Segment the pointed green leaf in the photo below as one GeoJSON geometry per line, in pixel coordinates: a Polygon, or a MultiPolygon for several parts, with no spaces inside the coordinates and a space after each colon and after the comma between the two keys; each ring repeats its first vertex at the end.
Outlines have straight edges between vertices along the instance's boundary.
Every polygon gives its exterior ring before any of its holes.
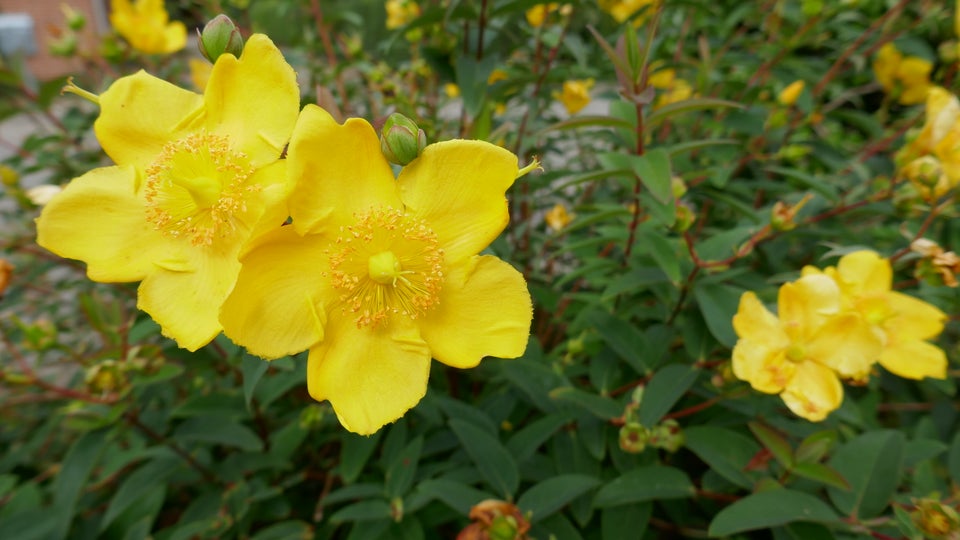
{"type": "Polygon", "coordinates": [[[843,445],[838,449],[829,462],[830,467],[842,474],[852,489],[842,490],[835,488],[827,488],[831,502],[843,513],[863,519],[877,516],[889,505],[899,483],[902,467],[905,438],[902,432],[891,430],[879,430],[865,433],[843,445]]]}
{"type": "Polygon", "coordinates": [[[778,462],[785,468],[790,469],[793,464],[793,450],[788,441],[778,432],[765,424],[755,421],[750,421],[747,426],[755,436],[771,453],[778,462]]]}
{"type": "Polygon", "coordinates": [[[51,538],[66,538],[74,515],[76,504],[99,457],[106,443],[107,430],[99,430],[86,433],[74,442],[64,459],[52,486],[53,496],[53,506],[48,518],[56,524],[51,538]]]}
{"type": "Polygon", "coordinates": [[[250,451],[260,451],[262,447],[262,441],[253,430],[231,418],[217,415],[192,417],[180,424],[174,432],[173,438],[179,441],[198,441],[235,447],[250,451]]]}
{"type": "Polygon", "coordinates": [[[802,462],[819,462],[833,446],[837,440],[837,435],[835,431],[828,430],[818,432],[810,435],[805,438],[798,447],[795,452],[795,461],[799,463],[802,462]]]}
{"type": "Polygon", "coordinates": [[[647,501],[692,497],[696,491],[685,472],[672,467],[656,465],[639,467],[620,476],[605,485],[599,490],[594,499],[594,507],[603,508],[647,501]]]}
{"type": "Polygon", "coordinates": [[[669,154],[664,149],[655,149],[638,156],[632,156],[630,160],[631,168],[654,197],[660,203],[667,204],[673,202],[672,177],[671,166],[669,154]]]}
{"type": "Polygon", "coordinates": [[[561,387],[553,390],[549,394],[551,398],[560,401],[571,403],[580,407],[601,419],[608,420],[622,416],[625,407],[610,398],[587,392],[570,387],[561,387]]]}
{"type": "Polygon", "coordinates": [[[651,380],[646,384],[638,412],[638,418],[641,424],[648,427],[656,425],[672,408],[694,383],[700,374],[700,370],[692,366],[680,364],[670,364],[657,371],[651,380]]]}
{"type": "Polygon", "coordinates": [[[711,469],[731,482],[745,489],[751,489],[755,482],[744,470],[761,447],[748,436],[732,430],[710,425],[690,427],[684,430],[685,446],[709,465],[711,469]]]}
{"type": "Polygon", "coordinates": [[[133,473],[124,479],[112,496],[100,524],[100,532],[104,531],[113,521],[118,516],[144,496],[154,491],[158,485],[163,485],[166,479],[180,467],[182,462],[180,458],[160,457],[138,467],[133,473]]]}
{"type": "Polygon", "coordinates": [[[506,499],[512,498],[519,485],[519,472],[515,461],[498,439],[482,429],[466,421],[454,419],[450,421],[450,426],[461,443],[462,447],[470,457],[490,487],[499,495],[506,499]]]}
{"type": "Polygon", "coordinates": [[[243,377],[243,393],[247,409],[250,410],[250,405],[254,390],[257,384],[269,367],[269,363],[264,360],[245,353],[242,357],[241,362],[241,370],[243,377]]]}
{"type": "Polygon", "coordinates": [[[600,480],[592,476],[577,474],[565,474],[547,479],[533,486],[520,496],[517,503],[518,508],[523,512],[531,512],[531,522],[536,523],[551,515],[574,499],[600,484],[600,480]]]}
{"type": "Polygon", "coordinates": [[[740,532],[775,527],[798,521],[809,521],[825,523],[837,521],[837,515],[832,509],[815,496],[802,492],[785,489],[778,489],[752,494],[734,503],[719,512],[709,525],[708,534],[712,537],[733,535],[740,532]]]}
{"type": "Polygon", "coordinates": [[[826,465],[818,463],[798,463],[790,470],[793,474],[816,481],[841,490],[848,491],[851,489],[849,484],[845,478],[837,471],[826,465]]]}

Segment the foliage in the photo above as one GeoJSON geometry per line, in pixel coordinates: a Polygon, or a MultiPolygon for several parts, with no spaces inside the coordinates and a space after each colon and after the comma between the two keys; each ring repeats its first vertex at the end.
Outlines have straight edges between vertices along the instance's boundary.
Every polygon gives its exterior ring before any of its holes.
{"type": "MultiPolygon", "coordinates": [[[[954,190],[894,159],[923,136],[925,104],[905,105],[896,82],[877,82],[875,56],[887,44],[931,67],[931,83],[957,93],[957,39],[952,10],[936,0],[655,1],[621,22],[625,2],[570,1],[529,15],[537,0],[386,2],[381,2],[187,0],[166,3],[171,18],[198,27],[224,10],[244,31],[268,33],[298,72],[302,104],[317,103],[339,119],[358,116],[379,124],[395,111],[415,120],[430,142],[459,138],[488,140],[544,167],[518,180],[508,193],[511,225],[486,251],[511,263],[525,275],[535,308],[531,340],[518,360],[485,359],[476,369],[460,370],[433,363],[427,396],[403,418],[367,438],[344,431],[327,403],[314,402],[306,389],[306,353],[265,363],[221,336],[194,353],[177,348],[137,306],[134,285],[89,282],[83,264],[54,256],[35,245],[37,207],[29,188],[39,183],[59,185],[109,162],[91,134],[97,108],[75,96],[58,96],[64,78],[32,84],[13,58],[0,68],[0,120],[36,121],[36,130],[21,143],[0,138],[4,259],[14,267],[0,306],[0,538],[405,538],[453,538],[473,521],[487,537],[618,539],[662,536],[812,538],[955,538],[959,531],[960,423],[957,413],[960,293],[953,279],[960,227],[954,190]],[[946,380],[899,378],[876,364],[822,423],[798,418],[777,398],[734,378],[730,355],[739,338],[732,323],[744,291],[773,307],[780,285],[796,281],[805,265],[824,268],[859,250],[873,250],[892,263],[895,290],[934,305],[950,318],[936,343],[950,360],[946,380]],[[476,507],[488,498],[515,505],[476,507]]],[[[63,37],[93,31],[67,14],[58,52],[75,56],[88,68],[75,74],[76,85],[97,92],[140,68],[189,88],[205,69],[195,49],[164,56],[144,55],[113,34],[88,51],[63,37]]],[[[939,147],[936,159],[949,166],[948,149],[939,147]]]]}

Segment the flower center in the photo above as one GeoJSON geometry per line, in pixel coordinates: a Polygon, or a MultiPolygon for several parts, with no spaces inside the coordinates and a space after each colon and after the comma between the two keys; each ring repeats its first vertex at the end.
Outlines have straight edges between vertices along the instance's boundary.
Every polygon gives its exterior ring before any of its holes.
{"type": "Polygon", "coordinates": [[[805,349],[800,345],[796,344],[792,344],[787,347],[786,353],[786,358],[793,362],[798,362],[803,361],[806,357],[806,353],[805,349]]]}
{"type": "Polygon", "coordinates": [[[375,208],[357,216],[354,224],[343,228],[330,254],[330,276],[333,286],[339,290],[342,311],[355,317],[358,328],[385,324],[392,315],[416,319],[437,305],[443,280],[443,251],[440,247],[436,233],[420,220],[404,215],[402,211],[388,208],[375,208]]]}
{"type": "Polygon", "coordinates": [[[228,236],[237,229],[236,216],[247,211],[245,196],[260,189],[258,185],[245,185],[254,170],[244,153],[231,150],[228,137],[202,133],[196,133],[166,144],[156,159],[146,169],[145,191],[147,219],[165,235],[176,238],[189,238],[192,245],[211,245],[216,238],[228,236]]]}

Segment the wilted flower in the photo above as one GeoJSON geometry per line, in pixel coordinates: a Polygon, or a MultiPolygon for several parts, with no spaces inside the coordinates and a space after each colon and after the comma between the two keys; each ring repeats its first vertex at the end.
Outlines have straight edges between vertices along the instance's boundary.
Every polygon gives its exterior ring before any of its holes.
{"type": "Polygon", "coordinates": [[[271,41],[264,35],[253,35],[239,59],[229,54],[218,57],[204,95],[199,95],[142,72],[116,80],[98,99],[101,113],[93,126],[100,144],[117,165],[95,169],[72,181],[45,207],[37,222],[38,244],[60,255],[86,262],[89,278],[103,282],[140,282],[137,304],[160,324],[163,334],[176,340],[179,345],[192,351],[206,344],[220,332],[218,313],[220,304],[232,288],[240,267],[237,257],[244,243],[254,234],[278,226],[287,218],[288,183],[285,164],[280,158],[295,123],[299,107],[299,95],[294,72],[271,41]]]}
{"type": "Polygon", "coordinates": [[[134,49],[147,54],[169,54],[183,49],[186,44],[186,28],[182,22],[176,21],[170,22],[162,0],[126,0],[111,0],[110,22],[116,30],[134,49]]]}
{"type": "Polygon", "coordinates": [[[479,253],[504,230],[509,218],[504,194],[520,173],[514,153],[481,141],[457,140],[431,144],[395,178],[372,127],[363,119],[350,119],[341,125],[321,108],[309,104],[302,112],[288,149],[288,164],[299,196],[290,200],[291,225],[268,232],[240,258],[243,265],[237,284],[220,313],[226,335],[258,356],[275,358],[309,349],[307,380],[309,393],[318,401],[329,400],[342,424],[351,431],[366,435],[399,418],[425,395],[431,358],[457,368],[475,367],[485,355],[512,359],[525,351],[532,314],[531,300],[523,276],[505,261],[479,253]]]}
{"type": "Polygon", "coordinates": [[[590,94],[590,90],[594,83],[594,79],[587,79],[583,80],[569,80],[564,82],[562,88],[562,92],[554,92],[552,97],[562,103],[570,115],[575,114],[584,108],[591,101],[590,94]]]}
{"type": "Polygon", "coordinates": [[[489,499],[478,503],[471,508],[469,516],[472,522],[457,535],[456,540],[524,540],[528,538],[527,533],[531,526],[528,520],[514,504],[504,501],[489,499]]]}
{"type": "Polygon", "coordinates": [[[946,251],[933,241],[921,238],[911,242],[911,250],[919,254],[924,258],[918,266],[917,271],[918,277],[923,277],[930,274],[937,275],[944,285],[954,288],[958,286],[957,274],[960,273],[960,257],[954,251],[946,251]]]}

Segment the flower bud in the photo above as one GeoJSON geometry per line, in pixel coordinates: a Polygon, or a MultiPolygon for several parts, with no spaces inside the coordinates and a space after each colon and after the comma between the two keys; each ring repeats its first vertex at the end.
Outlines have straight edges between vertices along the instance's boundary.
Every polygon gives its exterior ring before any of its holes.
{"type": "Polygon", "coordinates": [[[299,426],[304,430],[310,430],[320,427],[326,414],[326,410],[325,407],[317,403],[313,403],[303,408],[300,413],[299,418],[299,426]]]}
{"type": "Polygon", "coordinates": [[[60,7],[66,21],[68,28],[74,31],[80,31],[85,27],[86,19],[83,13],[75,9],[71,6],[63,2],[60,7]]]}
{"type": "Polygon", "coordinates": [[[771,228],[776,231],[790,231],[796,227],[795,218],[800,209],[811,199],[812,195],[808,193],[796,204],[791,206],[781,201],[776,202],[771,211],[770,222],[771,228]]]}
{"type": "Polygon", "coordinates": [[[127,383],[127,379],[120,365],[115,360],[107,360],[87,368],[85,375],[85,381],[90,392],[97,394],[115,393],[123,389],[127,383]]]}
{"type": "Polygon", "coordinates": [[[950,40],[940,44],[938,48],[938,58],[944,63],[949,64],[958,61],[958,52],[960,52],[960,43],[954,40],[950,40]]]}
{"type": "Polygon", "coordinates": [[[62,34],[59,38],[50,41],[48,45],[49,53],[55,56],[70,57],[77,53],[78,41],[76,34],[72,32],[67,32],[62,34]]]}
{"type": "Polygon", "coordinates": [[[804,89],[805,83],[803,80],[797,80],[792,83],[782,90],[778,95],[778,102],[783,105],[788,106],[794,105],[804,89]]]}
{"type": "Polygon", "coordinates": [[[238,29],[232,20],[223,13],[208,22],[199,35],[199,48],[204,57],[214,63],[221,54],[231,54],[238,58],[241,54],[244,44],[243,39],[238,29]]]}
{"type": "Polygon", "coordinates": [[[389,162],[399,165],[404,166],[416,159],[426,145],[426,135],[412,120],[399,113],[393,113],[387,119],[381,132],[381,150],[389,162]]]}
{"type": "Polygon", "coordinates": [[[915,501],[916,510],[910,514],[911,519],[918,529],[923,532],[925,538],[953,538],[960,530],[960,518],[955,508],[935,498],[930,498],[915,501]]]}
{"type": "Polygon", "coordinates": [[[7,187],[13,187],[18,185],[19,175],[15,170],[8,166],[0,164],[0,183],[7,187]]]}
{"type": "Polygon", "coordinates": [[[675,217],[674,230],[682,233],[688,230],[696,221],[696,214],[691,206],[684,201],[678,201],[675,205],[675,217]]]}
{"type": "Polygon", "coordinates": [[[654,427],[649,433],[648,443],[652,446],[657,448],[661,448],[669,452],[674,453],[685,444],[685,437],[676,420],[668,419],[654,427]]]}
{"type": "Polygon", "coordinates": [[[629,422],[620,428],[619,439],[619,446],[625,452],[634,454],[643,452],[647,444],[650,433],[643,425],[635,422],[629,422]]]}

